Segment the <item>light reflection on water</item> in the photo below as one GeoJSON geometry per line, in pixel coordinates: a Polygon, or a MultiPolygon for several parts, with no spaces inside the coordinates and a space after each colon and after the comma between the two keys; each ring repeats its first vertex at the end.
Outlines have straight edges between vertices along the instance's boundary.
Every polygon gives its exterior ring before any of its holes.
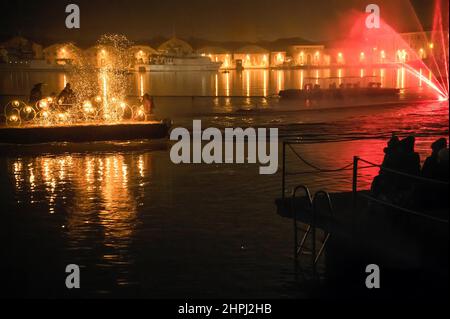
{"type": "Polygon", "coordinates": [[[83,156],[71,155],[18,158],[12,162],[10,167],[14,182],[18,207],[27,207],[38,210],[42,214],[60,214],[64,216],[61,227],[65,230],[65,235],[68,239],[67,250],[79,250],[88,249],[100,241],[102,246],[100,259],[90,257],[90,262],[94,262],[98,268],[117,266],[115,279],[118,284],[130,284],[127,267],[133,259],[129,254],[129,247],[138,219],[136,215],[138,206],[143,206],[143,199],[145,192],[145,188],[150,182],[152,166],[151,155],[145,154],[132,155],[108,154],[99,156],[89,155],[83,156]],[[92,232],[98,233],[93,237],[92,232]]]}
{"type": "MultiPolygon", "coordinates": [[[[55,259],[46,262],[56,273],[69,263],[79,263],[83,268],[86,295],[117,295],[155,297],[266,297],[297,296],[302,293],[302,287],[295,286],[292,265],[292,223],[276,215],[274,201],[281,193],[281,175],[260,176],[255,165],[172,165],[167,151],[148,150],[144,141],[130,150],[108,151],[108,143],[97,144],[84,153],[71,144],[69,153],[53,152],[54,146],[36,146],[24,155],[7,154],[0,156],[0,197],[5,207],[2,238],[11,245],[10,250],[25,251],[31,268],[37,265],[42,257],[50,253],[55,259]],[[27,236],[39,241],[38,246],[26,241],[27,236]],[[15,231],[24,228],[23,233],[15,231]]],[[[282,87],[301,86],[314,74],[307,70],[287,71],[258,70],[240,73],[187,75],[161,74],[147,74],[140,76],[136,86],[137,91],[149,90],[157,94],[195,94],[244,95],[243,99],[176,100],[164,103],[157,100],[157,113],[172,118],[177,126],[189,127],[194,119],[202,119],[203,127],[212,126],[220,128],[253,126],[278,127],[282,136],[294,135],[315,143],[299,145],[298,149],[305,158],[317,165],[326,168],[341,167],[351,162],[353,154],[375,162],[381,162],[386,140],[393,131],[406,135],[414,132],[417,136],[417,148],[423,161],[430,150],[430,143],[436,138],[448,135],[448,104],[428,103],[316,111],[313,107],[299,113],[279,112],[281,107],[296,109],[296,104],[284,106],[270,100],[252,98],[247,95],[269,95],[282,87]],[[238,112],[244,106],[254,106],[269,112],[238,112]]],[[[288,189],[300,183],[309,185],[313,190],[346,191],[351,189],[351,170],[339,174],[295,177],[288,180],[288,189]]],[[[373,169],[361,173],[359,186],[366,189],[377,172],[373,169]]],[[[291,171],[308,170],[291,155],[287,160],[291,171]]],[[[54,291],[45,291],[30,279],[36,296],[56,296],[54,291]]],[[[43,270],[50,287],[61,285],[60,278],[43,270]]],[[[397,82],[397,73],[385,71],[384,81],[397,82]]],[[[20,262],[10,259],[11,267],[17,268],[20,262]]],[[[349,70],[341,70],[338,74],[347,75],[349,70]]],[[[20,85],[25,91],[29,81],[20,85]]]]}
{"type": "MultiPolygon", "coordinates": [[[[330,84],[335,83],[339,85],[343,83],[359,83],[362,87],[367,86],[369,82],[380,82],[383,87],[393,87],[404,89],[424,90],[424,86],[422,81],[408,72],[403,67],[393,68],[376,68],[365,67],[361,68],[332,68],[292,70],[245,70],[241,72],[231,71],[226,73],[220,72],[169,72],[135,73],[130,74],[129,79],[132,90],[129,94],[142,96],[145,92],[154,95],[185,95],[190,96],[195,95],[218,96],[269,96],[275,94],[284,89],[301,89],[307,84],[318,84],[323,88],[328,88],[330,84]]],[[[17,95],[27,95],[35,83],[43,82],[48,85],[44,88],[45,94],[61,91],[70,79],[67,74],[59,72],[40,72],[8,71],[2,70],[0,74],[0,94],[17,95]]],[[[419,70],[420,74],[429,75],[427,70],[419,70]]]]}
{"type": "MultiPolygon", "coordinates": [[[[41,228],[50,231],[60,227],[62,232],[57,238],[62,246],[61,263],[76,263],[83,267],[84,296],[197,297],[225,296],[232,297],[255,296],[263,297],[302,296],[303,290],[301,283],[297,286],[291,261],[292,241],[291,222],[277,216],[273,199],[281,195],[280,172],[273,176],[259,176],[257,165],[171,165],[167,150],[140,153],[131,152],[118,154],[98,153],[9,158],[7,167],[12,181],[14,203],[5,197],[6,204],[15,214],[26,215],[22,221],[44,241],[36,251],[26,252],[32,256],[39,256],[47,250],[47,236],[41,228]]],[[[299,145],[298,149],[304,157],[323,168],[337,168],[349,163],[355,154],[374,162],[382,161],[385,140],[367,140],[299,145]]],[[[290,177],[287,182],[288,189],[301,183],[310,186],[312,190],[347,191],[351,188],[351,170],[335,174],[290,177]]],[[[359,187],[367,189],[377,169],[360,172],[359,187]]],[[[310,170],[295,159],[292,155],[288,157],[289,171],[310,170]]],[[[420,139],[417,147],[424,160],[432,137],[420,139]]],[[[51,276],[49,286],[58,285],[57,278],[51,276]]],[[[21,236],[15,235],[12,246],[21,236]]]]}

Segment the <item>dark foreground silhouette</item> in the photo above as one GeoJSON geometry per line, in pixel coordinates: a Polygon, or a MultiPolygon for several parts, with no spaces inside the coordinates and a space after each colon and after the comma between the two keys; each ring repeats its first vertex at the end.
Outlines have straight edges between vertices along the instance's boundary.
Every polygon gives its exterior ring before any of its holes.
{"type": "Polygon", "coordinates": [[[379,175],[374,178],[371,189],[372,195],[379,199],[404,207],[408,207],[432,209],[447,208],[448,204],[447,196],[448,186],[440,182],[449,182],[449,151],[447,147],[447,140],[443,138],[437,140],[431,144],[432,152],[421,168],[419,155],[414,149],[415,143],[415,139],[412,135],[402,140],[393,135],[384,151],[385,155],[379,175]],[[413,176],[422,177],[425,179],[417,179],[413,176]],[[411,176],[395,173],[397,172],[407,174],[411,176]]]}

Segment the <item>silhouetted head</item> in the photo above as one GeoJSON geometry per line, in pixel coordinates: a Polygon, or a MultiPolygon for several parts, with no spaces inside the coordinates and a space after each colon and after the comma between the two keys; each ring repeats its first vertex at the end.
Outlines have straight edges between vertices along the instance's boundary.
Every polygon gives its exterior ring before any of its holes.
{"type": "Polygon", "coordinates": [[[404,139],[399,143],[401,143],[401,147],[403,151],[407,153],[414,152],[415,141],[415,137],[413,136],[408,136],[408,137],[404,139]]]}
{"type": "Polygon", "coordinates": [[[398,137],[397,136],[393,134],[391,138],[388,143],[388,147],[391,148],[392,148],[398,145],[399,141],[400,141],[398,137]]]}
{"type": "Polygon", "coordinates": [[[441,150],[447,147],[447,140],[445,138],[441,138],[433,142],[431,146],[433,153],[437,153],[441,150]]]}
{"type": "Polygon", "coordinates": [[[66,86],[67,89],[70,89],[71,88],[71,84],[69,83],[67,83],[66,86]]]}
{"type": "Polygon", "coordinates": [[[43,83],[38,83],[34,85],[34,88],[38,89],[42,89],[43,83]]]}

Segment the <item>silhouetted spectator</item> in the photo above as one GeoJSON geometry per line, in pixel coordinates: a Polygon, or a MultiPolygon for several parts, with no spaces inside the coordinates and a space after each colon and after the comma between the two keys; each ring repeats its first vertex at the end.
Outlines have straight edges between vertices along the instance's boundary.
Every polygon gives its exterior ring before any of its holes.
{"type": "Polygon", "coordinates": [[[42,89],[43,83],[37,83],[39,84],[35,84],[30,93],[29,99],[29,103],[33,105],[42,99],[43,95],[42,93],[42,89]]]}
{"type": "MultiPolygon", "coordinates": [[[[398,166],[399,171],[412,175],[416,176],[420,176],[420,158],[419,154],[415,150],[415,138],[412,136],[410,136],[400,141],[399,146],[399,168],[398,166]]],[[[407,177],[403,177],[405,178],[401,178],[402,182],[400,187],[410,188],[411,179],[407,177]]]]}
{"type": "Polygon", "coordinates": [[[384,197],[388,197],[395,189],[396,185],[397,175],[391,172],[384,170],[383,168],[398,170],[399,163],[398,158],[398,147],[400,142],[398,137],[394,134],[393,134],[387,145],[387,146],[384,150],[385,155],[382,163],[382,167],[379,172],[379,175],[375,177],[372,183],[371,190],[373,195],[377,196],[384,195],[384,197]]]}
{"type": "Polygon", "coordinates": [[[441,150],[446,149],[447,145],[447,141],[445,138],[441,138],[432,143],[431,147],[432,153],[425,161],[422,170],[422,176],[433,179],[442,179],[442,174],[441,170],[442,168],[438,161],[439,159],[439,154],[441,150]]]}
{"type": "Polygon", "coordinates": [[[65,87],[58,96],[58,103],[61,104],[71,104],[75,103],[75,94],[71,87],[71,83],[67,83],[65,87]]]}
{"type": "Polygon", "coordinates": [[[440,179],[447,181],[449,181],[449,150],[448,148],[444,148],[439,151],[438,157],[439,171],[441,175],[440,179]]]}
{"type": "MultiPolygon", "coordinates": [[[[448,172],[448,154],[447,141],[444,137],[432,143],[431,147],[432,149],[432,154],[426,160],[422,169],[422,176],[426,178],[434,180],[447,181],[449,177],[448,172]]],[[[417,204],[424,209],[428,209],[448,207],[447,192],[448,194],[448,186],[436,183],[423,181],[420,186],[415,197],[417,198],[417,204]]]]}
{"type": "MultiPolygon", "coordinates": [[[[415,144],[415,137],[410,136],[400,141],[398,148],[398,171],[414,176],[420,176],[420,155],[414,150],[415,144]]],[[[398,175],[396,187],[398,188],[394,198],[394,202],[399,205],[405,207],[410,207],[415,200],[414,197],[417,188],[419,184],[415,178],[406,176],[398,175]]]]}
{"type": "Polygon", "coordinates": [[[154,107],[154,102],[153,97],[147,93],[143,95],[142,100],[143,105],[146,116],[147,117],[153,114],[154,107]]]}

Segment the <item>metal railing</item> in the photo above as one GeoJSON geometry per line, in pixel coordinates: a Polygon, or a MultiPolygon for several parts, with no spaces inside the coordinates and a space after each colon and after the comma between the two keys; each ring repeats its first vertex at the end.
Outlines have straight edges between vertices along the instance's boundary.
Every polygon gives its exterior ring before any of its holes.
{"type": "MultiPolygon", "coordinates": [[[[294,257],[296,270],[298,265],[299,257],[307,253],[311,255],[311,265],[314,276],[317,272],[317,264],[325,249],[332,235],[333,228],[331,224],[334,222],[334,211],[330,195],[324,191],[318,191],[312,198],[309,188],[304,185],[298,185],[293,190],[291,200],[291,210],[293,215],[294,237],[294,257]],[[317,224],[318,215],[317,202],[320,197],[325,197],[327,200],[329,228],[323,227],[324,239],[320,245],[318,252],[317,250],[317,228],[322,226],[317,224]],[[302,190],[306,199],[306,205],[303,214],[310,214],[310,222],[306,222],[306,229],[300,241],[298,233],[299,229],[296,203],[297,193],[302,190]],[[311,250],[307,252],[305,247],[308,238],[311,238],[311,250]]],[[[286,182],[286,176],[296,175],[315,174],[339,172],[344,171],[352,171],[352,210],[350,230],[352,238],[355,234],[355,221],[357,214],[357,201],[359,196],[370,202],[374,202],[378,204],[435,222],[443,224],[448,224],[448,220],[437,217],[392,203],[372,196],[364,192],[358,191],[358,175],[361,170],[377,167],[384,171],[421,182],[448,187],[449,183],[445,181],[431,179],[402,172],[376,164],[356,156],[353,157],[353,162],[338,169],[326,169],[316,166],[305,159],[291,146],[302,143],[300,140],[294,139],[283,140],[282,192],[282,199],[285,200],[286,182]],[[313,170],[298,172],[287,172],[286,157],[288,149],[292,151],[300,161],[301,161],[313,170]],[[364,162],[364,167],[359,164],[364,162]]]]}
{"type": "MultiPolygon", "coordinates": [[[[282,174],[282,199],[286,198],[285,197],[286,185],[286,177],[288,176],[317,174],[326,173],[337,173],[337,172],[354,170],[354,163],[350,163],[340,168],[334,169],[327,169],[319,167],[315,165],[308,161],[300,155],[298,151],[294,149],[292,145],[298,145],[303,143],[303,141],[296,139],[284,139],[283,142],[282,157],[283,155],[282,174]],[[313,169],[308,171],[294,172],[288,172],[287,169],[286,157],[288,149],[295,154],[297,158],[307,166],[313,169]]],[[[364,167],[360,168],[371,168],[369,167],[364,167]]]]}
{"type": "Polygon", "coordinates": [[[305,245],[308,238],[311,234],[312,239],[311,242],[311,264],[314,275],[316,272],[316,266],[320,259],[331,236],[331,230],[324,230],[324,239],[321,244],[318,253],[317,250],[316,236],[317,232],[317,221],[318,209],[317,204],[320,197],[325,197],[327,201],[328,216],[331,223],[334,216],[334,212],[330,197],[328,193],[324,191],[319,191],[315,193],[314,197],[311,197],[311,194],[307,186],[303,185],[298,185],[294,190],[292,196],[293,226],[294,224],[294,258],[297,265],[299,256],[302,256],[305,250],[305,245]],[[309,207],[311,215],[311,223],[307,224],[307,228],[300,242],[298,240],[298,221],[296,212],[295,201],[297,197],[297,193],[299,190],[303,190],[307,198],[307,203],[309,207]]]}
{"type": "Polygon", "coordinates": [[[352,183],[353,203],[353,209],[356,210],[357,202],[357,197],[359,196],[364,198],[370,202],[375,202],[384,206],[388,207],[416,216],[428,219],[436,222],[448,224],[448,220],[429,215],[423,212],[421,212],[408,208],[397,205],[388,201],[383,200],[379,199],[367,194],[362,193],[358,193],[358,170],[369,168],[377,167],[384,171],[400,176],[406,177],[419,182],[430,184],[438,185],[442,187],[449,186],[449,182],[427,178],[421,176],[409,174],[404,172],[399,171],[370,162],[357,156],[354,156],[353,163],[353,179],[352,183]],[[368,165],[364,167],[359,167],[359,161],[368,165]]]}
{"type": "Polygon", "coordinates": [[[357,200],[358,196],[362,197],[371,202],[375,202],[379,204],[399,210],[409,214],[435,221],[441,223],[448,223],[448,219],[444,219],[429,215],[423,212],[420,212],[410,208],[402,207],[391,202],[380,199],[358,191],[358,175],[361,170],[377,167],[386,172],[409,178],[419,182],[449,187],[449,182],[447,181],[436,180],[416,175],[413,175],[376,164],[354,155],[353,162],[336,169],[326,169],[319,167],[302,157],[292,145],[298,145],[303,143],[303,141],[299,139],[284,139],[282,152],[283,156],[282,173],[282,198],[284,201],[286,194],[286,180],[287,176],[329,173],[335,173],[345,171],[353,171],[352,184],[352,204],[354,216],[355,216],[357,207],[357,200]],[[294,172],[288,172],[286,160],[287,150],[289,150],[294,153],[299,160],[312,169],[308,171],[294,172]],[[359,165],[360,162],[366,164],[363,166],[359,165]]]}

